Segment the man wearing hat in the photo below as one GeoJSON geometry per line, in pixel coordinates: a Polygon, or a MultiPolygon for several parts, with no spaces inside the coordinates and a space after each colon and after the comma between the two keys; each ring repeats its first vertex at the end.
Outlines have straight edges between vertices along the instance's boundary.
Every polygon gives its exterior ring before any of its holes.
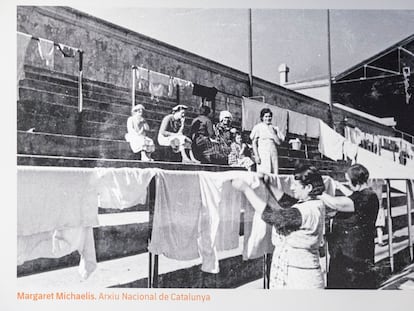
{"type": "Polygon", "coordinates": [[[159,145],[164,146],[170,146],[175,153],[181,153],[183,163],[200,163],[194,156],[191,149],[191,139],[183,134],[185,119],[185,112],[188,107],[184,105],[179,104],[172,108],[172,113],[165,116],[162,120],[158,135],[158,141],[159,145]],[[189,157],[186,152],[187,148],[189,155],[189,157]]]}

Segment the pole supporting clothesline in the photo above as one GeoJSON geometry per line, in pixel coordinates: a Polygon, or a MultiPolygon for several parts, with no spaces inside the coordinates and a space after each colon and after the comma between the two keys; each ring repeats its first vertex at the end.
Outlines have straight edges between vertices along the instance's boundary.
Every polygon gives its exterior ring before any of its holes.
{"type": "MultiPolygon", "coordinates": [[[[78,85],[78,112],[81,113],[83,109],[83,93],[82,89],[83,89],[82,85],[83,75],[83,57],[84,51],[78,48],[77,48],[70,46],[64,45],[72,49],[78,53],[79,55],[79,64],[78,85]]],[[[39,42],[44,39],[31,35],[18,31],[17,30],[17,34],[29,37],[31,39],[39,42]]],[[[46,40],[54,43],[52,44],[60,49],[61,49],[61,44],[55,42],[51,40],[46,40]]],[[[61,52],[63,53],[62,49],[61,52]]]]}

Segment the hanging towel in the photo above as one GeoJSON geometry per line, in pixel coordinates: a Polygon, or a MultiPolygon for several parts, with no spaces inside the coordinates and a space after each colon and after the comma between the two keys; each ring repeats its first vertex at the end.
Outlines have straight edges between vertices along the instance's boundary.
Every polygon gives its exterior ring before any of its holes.
{"type": "Polygon", "coordinates": [[[39,53],[42,60],[45,60],[47,66],[52,69],[54,68],[54,42],[46,39],[39,38],[38,45],[39,53]]]}
{"type": "Polygon", "coordinates": [[[299,135],[304,135],[307,131],[307,116],[303,114],[288,110],[289,120],[289,124],[288,129],[289,133],[291,133],[299,135]]]}
{"type": "Polygon", "coordinates": [[[145,168],[147,169],[132,168],[128,168],[96,168],[95,170],[96,178],[94,182],[94,187],[99,197],[99,207],[103,208],[122,209],[128,208],[140,204],[145,204],[147,199],[147,189],[150,182],[159,169],[145,168]]]}
{"type": "Polygon", "coordinates": [[[58,48],[62,54],[62,57],[73,58],[76,56],[77,51],[78,50],[74,48],[63,44],[58,44],[58,48]]]}
{"type": "Polygon", "coordinates": [[[237,248],[239,244],[240,218],[240,211],[242,204],[242,193],[234,189],[231,184],[231,178],[244,178],[248,177],[241,172],[227,173],[200,172],[199,175],[202,204],[202,215],[200,225],[200,231],[199,246],[202,259],[202,270],[211,273],[218,273],[219,269],[217,252],[223,250],[228,250],[237,248]]]}
{"type": "Polygon", "coordinates": [[[190,260],[199,258],[198,245],[197,241],[199,234],[199,225],[201,214],[201,198],[199,178],[197,172],[167,171],[162,169],[156,176],[156,193],[153,222],[152,235],[148,250],[154,254],[163,255],[169,258],[179,260],[190,260]]]}
{"type": "Polygon", "coordinates": [[[170,80],[168,76],[157,72],[151,71],[149,73],[149,91],[151,95],[151,100],[155,99],[158,103],[158,98],[161,97],[165,95],[165,89],[169,90],[168,89],[170,80]]]}
{"type": "MultiPolygon", "coordinates": [[[[23,33],[17,32],[17,83],[23,78],[24,74],[24,61],[27,49],[32,37],[32,36],[23,33]]],[[[19,96],[19,92],[17,92],[18,97],[19,96]]]]}
{"type": "Polygon", "coordinates": [[[320,135],[319,119],[311,116],[306,116],[306,133],[308,137],[314,138],[318,138],[320,135]]]}
{"type": "Polygon", "coordinates": [[[342,160],[343,156],[343,145],[345,138],[336,132],[326,124],[320,120],[320,136],[318,148],[320,153],[333,160],[342,160]]]}
{"type": "Polygon", "coordinates": [[[173,80],[173,85],[175,86],[179,86],[181,88],[193,88],[194,86],[192,82],[178,78],[174,77],[173,80]]]}
{"type": "MultiPolygon", "coordinates": [[[[261,213],[257,213],[252,205],[251,206],[248,202],[244,212],[244,239],[243,258],[244,260],[258,258],[266,254],[272,253],[274,248],[272,242],[272,226],[263,222],[261,213]]],[[[273,204],[277,204],[269,193],[273,187],[277,187],[288,193],[291,193],[290,186],[293,176],[289,175],[270,175],[271,182],[267,188],[262,181],[254,190],[255,193],[266,202],[270,202],[273,204]]]]}
{"type": "Polygon", "coordinates": [[[96,226],[98,224],[97,213],[97,194],[94,188],[94,169],[80,168],[47,167],[27,166],[18,166],[17,173],[17,229],[18,235],[30,235],[42,232],[48,232],[53,230],[66,228],[96,226]]]}
{"type": "Polygon", "coordinates": [[[356,144],[352,143],[348,140],[345,140],[344,143],[343,148],[343,152],[346,157],[351,160],[352,160],[352,164],[355,164],[356,162],[357,157],[358,147],[356,144]]]}
{"type": "Polygon", "coordinates": [[[76,228],[71,228],[38,233],[31,235],[18,235],[17,240],[17,265],[21,265],[26,261],[41,258],[59,258],[69,254],[74,251],[78,251],[80,255],[79,273],[84,280],[95,270],[97,266],[93,233],[93,229],[90,227],[78,227],[76,228]]]}
{"type": "Polygon", "coordinates": [[[285,109],[258,101],[254,100],[244,97],[242,97],[242,129],[244,130],[251,131],[253,127],[257,124],[261,122],[260,117],[260,112],[263,108],[267,108],[271,110],[273,115],[272,120],[272,124],[278,127],[282,134],[286,137],[287,127],[288,111],[285,109]]]}
{"type": "Polygon", "coordinates": [[[193,86],[193,92],[192,94],[196,96],[199,96],[208,100],[209,101],[214,101],[217,93],[219,91],[214,87],[208,87],[194,83],[193,86]]]}
{"type": "Polygon", "coordinates": [[[148,81],[149,79],[149,71],[146,69],[141,67],[137,67],[137,68],[135,71],[135,75],[138,86],[138,90],[142,90],[143,88],[144,81],[148,81]]]}
{"type": "Polygon", "coordinates": [[[173,78],[174,77],[170,77],[169,79],[168,88],[168,96],[171,97],[173,96],[174,87],[173,78]]]}

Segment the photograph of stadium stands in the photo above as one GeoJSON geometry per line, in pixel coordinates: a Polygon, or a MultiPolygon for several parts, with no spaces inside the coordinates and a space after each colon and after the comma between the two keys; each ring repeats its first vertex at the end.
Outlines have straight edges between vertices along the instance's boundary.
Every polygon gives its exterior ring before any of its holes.
{"type": "Polygon", "coordinates": [[[17,284],[18,288],[199,288],[266,289],[289,288],[414,289],[413,241],[414,129],[413,71],[414,67],[414,11],[386,11],[250,9],[209,9],[117,8],[111,13],[119,19],[111,19],[109,9],[54,6],[17,6],[17,284]],[[377,22],[388,28],[367,34],[363,21],[377,22]],[[159,36],[144,30],[159,25],[159,36]],[[143,23],[134,28],[133,20],[143,23]]]}

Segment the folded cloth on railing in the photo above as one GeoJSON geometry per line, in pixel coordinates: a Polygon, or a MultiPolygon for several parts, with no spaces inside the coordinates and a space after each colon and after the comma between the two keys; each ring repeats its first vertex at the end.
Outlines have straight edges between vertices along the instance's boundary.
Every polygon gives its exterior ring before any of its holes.
{"type": "Polygon", "coordinates": [[[97,195],[99,195],[99,207],[103,208],[124,209],[140,204],[145,204],[147,197],[147,189],[150,182],[159,169],[147,168],[143,169],[135,168],[125,168],[95,168],[95,177],[93,185],[97,195]]]}
{"type": "Polygon", "coordinates": [[[197,241],[199,234],[199,225],[201,214],[201,197],[198,173],[196,172],[170,171],[163,170],[158,172],[156,179],[156,192],[151,240],[148,249],[152,253],[165,256],[172,259],[181,260],[190,260],[199,258],[198,246],[197,241]]]}
{"type": "Polygon", "coordinates": [[[30,235],[42,232],[49,232],[58,229],[96,226],[98,224],[97,213],[97,194],[93,186],[94,185],[95,175],[94,169],[80,168],[46,167],[28,166],[19,166],[17,170],[17,235],[30,235]]]}
{"type": "Polygon", "coordinates": [[[79,251],[80,257],[79,272],[82,278],[85,279],[95,270],[97,266],[93,233],[93,229],[90,227],[78,227],[59,230],[56,230],[29,235],[18,235],[17,240],[17,264],[20,265],[26,261],[41,258],[59,258],[75,251],[79,251]]]}

